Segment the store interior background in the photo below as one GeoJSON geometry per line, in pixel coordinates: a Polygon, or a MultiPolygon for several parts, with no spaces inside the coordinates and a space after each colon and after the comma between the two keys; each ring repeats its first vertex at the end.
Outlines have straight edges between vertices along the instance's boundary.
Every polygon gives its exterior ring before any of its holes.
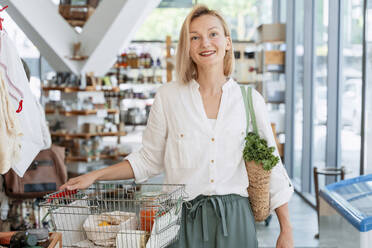
{"type": "MultiPolygon", "coordinates": [[[[167,81],[165,66],[172,58],[166,58],[166,35],[170,36],[172,41],[169,54],[174,55],[180,28],[185,17],[195,3],[203,3],[222,12],[230,26],[235,49],[243,51],[237,61],[237,71],[249,62],[243,62],[244,54],[275,48],[285,52],[284,72],[277,73],[249,74],[250,80],[240,82],[257,86],[259,81],[264,84],[265,96],[280,94],[282,100],[267,102],[271,117],[276,126],[278,142],[284,146],[283,158],[286,169],[294,183],[297,194],[291,204],[294,225],[296,246],[316,246],[318,241],[313,238],[318,229],[314,226],[299,230],[304,221],[317,225],[315,207],[315,196],[313,174],[313,167],[323,168],[327,167],[346,168],[346,178],[372,173],[372,155],[369,148],[372,144],[371,122],[372,118],[372,76],[372,0],[186,0],[162,1],[154,0],[143,2],[132,0],[119,0],[114,4],[121,7],[121,12],[109,7],[108,0],[102,0],[96,11],[97,18],[93,15],[83,28],[69,26],[61,16],[46,22],[45,18],[58,14],[58,0],[42,1],[16,1],[0,1],[0,5],[9,5],[8,11],[0,13],[3,19],[3,26],[17,47],[19,55],[25,60],[30,69],[32,90],[45,106],[50,101],[58,101],[63,94],[57,91],[46,91],[42,89],[57,71],[73,71],[77,74],[93,71],[98,76],[121,74],[115,66],[121,53],[150,52],[155,64],[160,59],[158,70],[160,80],[144,83],[138,82],[138,75],[155,73],[154,66],[147,72],[124,70],[133,81],[119,87],[123,97],[117,103],[117,118],[128,120],[128,108],[135,108],[142,114],[147,105],[151,105],[156,88],[167,81]],[[286,42],[278,44],[257,44],[257,26],[270,23],[286,23],[286,42]],[[77,61],[69,61],[68,57],[72,52],[71,43],[64,43],[80,33],[87,43],[82,46],[92,55],[83,66],[77,61]],[[129,22],[110,24],[116,15],[129,22]],[[132,19],[125,18],[131,11],[130,7],[139,10],[132,19]],[[306,231],[307,241],[301,238],[306,231]]],[[[119,146],[117,137],[103,137],[101,142],[108,146],[119,147],[119,153],[126,153],[139,148],[144,127],[141,122],[135,125],[129,121],[125,127],[126,136],[121,136],[119,146]]],[[[68,169],[73,176],[119,161],[120,157],[108,160],[78,162],[73,161],[68,169]]],[[[259,232],[269,236],[270,228],[279,228],[274,222],[269,227],[259,226],[259,232]]],[[[320,176],[320,186],[334,182],[336,178],[320,176]]],[[[274,246],[276,240],[272,239],[264,247],[274,246]]],[[[116,97],[106,92],[105,97],[116,97]]]]}

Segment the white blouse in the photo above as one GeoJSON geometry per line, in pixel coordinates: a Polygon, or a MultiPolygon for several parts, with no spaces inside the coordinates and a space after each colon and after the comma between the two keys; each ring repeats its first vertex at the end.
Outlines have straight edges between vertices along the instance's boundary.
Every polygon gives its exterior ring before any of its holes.
{"type": "MultiPolygon", "coordinates": [[[[165,184],[186,184],[187,201],[193,199],[200,194],[211,195],[237,194],[247,197],[248,178],[242,155],[245,143],[246,117],[243,99],[239,85],[231,78],[222,87],[223,91],[218,115],[214,129],[206,115],[199,90],[199,84],[194,80],[186,85],[179,83],[169,83],[160,87],[157,92],[143,137],[143,146],[138,152],[134,152],[126,157],[133,169],[136,181],[142,182],[165,171],[165,184]]],[[[281,161],[272,169],[270,185],[270,211],[288,202],[293,192],[293,186],[281,161]]],[[[257,91],[253,90],[253,103],[260,136],[266,139],[269,146],[276,146],[269,119],[264,99],[257,91]]],[[[276,148],[275,155],[279,156],[276,148]]]]}

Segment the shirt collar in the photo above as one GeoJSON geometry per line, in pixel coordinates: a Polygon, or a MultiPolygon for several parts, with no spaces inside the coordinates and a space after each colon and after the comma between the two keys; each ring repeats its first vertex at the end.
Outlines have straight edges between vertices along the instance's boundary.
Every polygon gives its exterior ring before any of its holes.
{"type": "MultiPolygon", "coordinates": [[[[222,88],[223,91],[225,91],[231,88],[234,84],[234,79],[230,77],[223,85],[222,88]]],[[[200,86],[198,82],[194,79],[193,78],[190,82],[190,85],[191,89],[196,90],[194,89],[199,89],[200,86]]]]}

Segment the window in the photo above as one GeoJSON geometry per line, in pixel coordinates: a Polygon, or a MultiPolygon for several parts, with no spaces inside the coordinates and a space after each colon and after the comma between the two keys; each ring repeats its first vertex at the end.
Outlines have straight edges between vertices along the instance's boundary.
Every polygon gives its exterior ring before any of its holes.
{"type": "Polygon", "coordinates": [[[362,47],[363,27],[363,0],[345,0],[343,8],[343,22],[342,51],[343,69],[341,73],[341,81],[342,79],[341,90],[342,103],[341,112],[341,165],[345,166],[349,172],[346,177],[354,177],[359,175],[360,169],[361,130],[361,117],[362,71],[362,57],[363,51],[362,47]]]}
{"type": "MultiPolygon", "coordinates": [[[[228,0],[198,0],[196,3],[205,4],[212,9],[219,10],[225,18],[231,30],[233,40],[251,40],[255,39],[256,27],[263,23],[272,23],[272,0],[259,1],[251,0],[236,0],[232,1],[228,0]]],[[[191,8],[156,8],[147,18],[136,34],[134,40],[164,40],[167,35],[171,36],[173,40],[178,40],[180,28],[186,16],[190,12],[191,8]]]]}
{"type": "Polygon", "coordinates": [[[304,4],[304,0],[296,0],[295,3],[295,68],[294,87],[295,95],[294,132],[294,162],[293,173],[295,181],[300,184],[301,180],[302,166],[302,151],[303,146],[302,142],[303,134],[303,92],[304,70],[304,4]]]}
{"type": "Polygon", "coordinates": [[[372,153],[367,151],[370,151],[372,146],[372,132],[371,128],[372,122],[372,3],[370,0],[368,3],[367,9],[366,32],[366,45],[367,45],[366,49],[367,53],[366,58],[366,94],[367,92],[366,101],[366,125],[367,129],[363,130],[366,140],[366,145],[364,148],[364,152],[366,157],[365,162],[366,160],[366,167],[365,174],[369,174],[372,173],[372,153]]]}
{"type": "MultiPolygon", "coordinates": [[[[326,149],[327,127],[327,80],[328,70],[327,72],[328,60],[328,0],[315,0],[315,17],[314,22],[315,26],[314,43],[315,62],[314,75],[314,100],[313,104],[314,112],[314,119],[313,126],[314,124],[313,141],[313,166],[320,168],[325,167],[326,161],[326,149]]],[[[319,186],[323,187],[325,177],[321,176],[319,179],[319,186]]]]}

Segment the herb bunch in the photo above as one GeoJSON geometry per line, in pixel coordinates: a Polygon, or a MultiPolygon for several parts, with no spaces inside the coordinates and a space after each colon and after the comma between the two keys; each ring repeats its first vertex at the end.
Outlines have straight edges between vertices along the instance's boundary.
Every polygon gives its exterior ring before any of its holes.
{"type": "Polygon", "coordinates": [[[259,164],[263,164],[263,169],[268,171],[272,169],[279,161],[279,157],[273,155],[272,153],[274,152],[275,148],[273,147],[268,147],[267,142],[266,140],[262,138],[257,134],[253,132],[249,132],[246,137],[245,139],[246,141],[245,146],[243,152],[243,157],[245,161],[254,161],[259,164]]]}

